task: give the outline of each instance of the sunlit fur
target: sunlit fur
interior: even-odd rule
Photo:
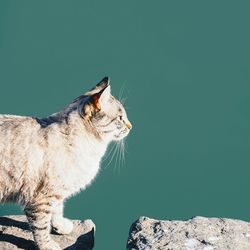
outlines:
[[[22,205],[29,221],[37,246],[42,250],[57,250],[61,248],[51,240],[49,234],[51,224],[55,231],[61,234],[71,233],[72,223],[63,217],[63,206],[64,200],[89,186],[99,171],[101,160],[105,153],[110,142],[116,141],[119,145],[123,145],[123,140],[128,134],[132,126],[129,122],[123,105],[111,95],[109,82],[108,78],[104,78],[96,87],[76,99],[59,112],[43,119],[32,117],[5,115],[0,116],[0,202],[11,201]]]

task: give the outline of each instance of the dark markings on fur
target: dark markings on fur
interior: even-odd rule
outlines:
[[[46,234],[43,238],[43,242],[49,243],[51,240],[49,234]]]
[[[26,215],[29,221],[32,222],[40,221],[47,220],[48,214],[43,214],[43,216],[40,215],[42,214],[31,213],[27,213],[26,211]],[[44,222],[47,223],[46,221]]]
[[[44,179],[40,181],[35,191],[38,195],[44,188],[46,184],[46,182],[44,180]]]
[[[50,195],[45,197],[51,200],[51,198],[53,198],[57,200],[63,200],[63,196],[55,194],[56,195]]]
[[[37,214],[38,215],[40,213],[49,214],[52,212],[49,210],[44,208],[34,207],[36,208],[31,208],[25,209],[25,213],[29,216],[33,214]]]
[[[95,114],[95,120],[99,121],[99,120],[103,119],[106,115],[104,113],[100,112],[99,112]]]
[[[48,226],[41,227],[33,225],[31,225],[31,227],[33,230],[37,230],[41,231],[49,229],[48,228]]]
[[[102,133],[110,133],[116,130],[114,129],[112,130],[102,131]]]
[[[117,119],[116,118],[116,117],[111,120],[111,121],[104,125],[100,125],[97,127],[104,127],[108,126]]]
[[[48,217],[48,214],[37,214],[36,220],[34,221],[40,221],[43,222],[41,221],[45,222],[42,224],[47,223],[46,221]]]
[[[37,208],[37,210],[36,208],[34,212],[37,213],[41,213],[50,214],[51,212],[52,211],[42,208]]]
[[[29,221],[36,221],[37,219],[37,218],[36,214],[25,212],[26,215]]]

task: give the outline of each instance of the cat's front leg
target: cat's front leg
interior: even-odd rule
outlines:
[[[52,211],[52,207],[49,201],[45,201],[38,204],[34,204],[27,206],[24,210],[30,225],[34,238],[36,244],[39,250],[61,250],[60,246],[54,241],[52,240],[50,236],[51,224]]]
[[[56,233],[61,234],[69,234],[72,232],[73,228],[73,222],[68,219],[63,217],[63,201],[57,203],[57,205],[53,207],[51,225],[52,223],[52,228]]]

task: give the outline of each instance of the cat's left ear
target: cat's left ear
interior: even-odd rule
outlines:
[[[95,108],[99,110],[100,110],[108,103],[111,93],[111,88],[109,84],[106,87],[99,92],[93,95],[92,98],[93,102],[92,102]]]

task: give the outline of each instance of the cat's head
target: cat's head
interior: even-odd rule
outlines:
[[[110,141],[117,141],[122,139],[127,136],[132,128],[131,124],[127,117],[125,109],[121,103],[115,97],[111,95],[111,88],[109,79],[110,78],[106,77],[92,89],[83,95],[87,98],[82,108],[82,114],[83,118],[88,119],[93,127],[98,133],[102,139]]]

